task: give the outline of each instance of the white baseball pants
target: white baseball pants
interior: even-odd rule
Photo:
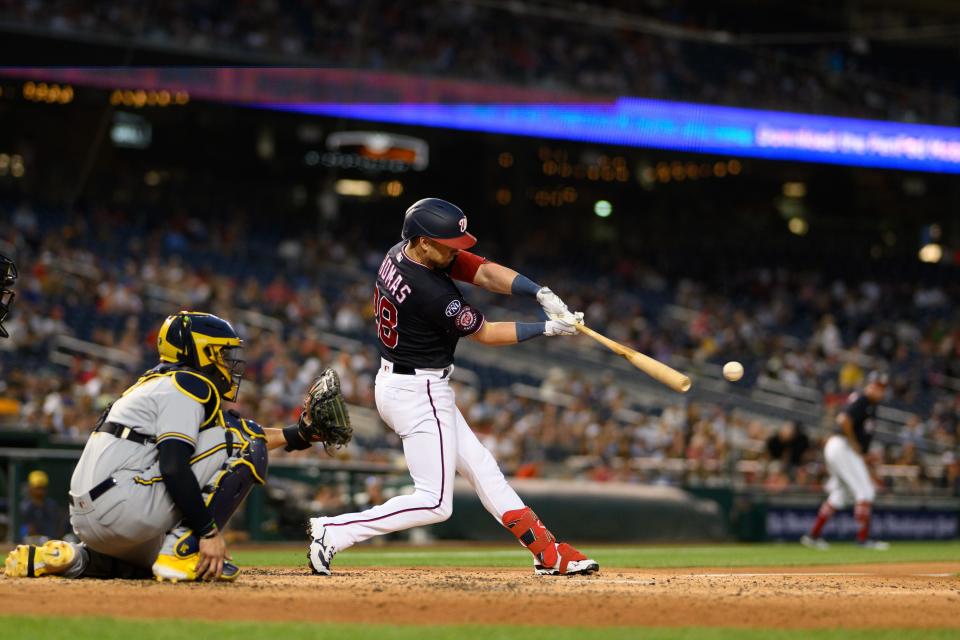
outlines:
[[[492,455],[479,441],[455,404],[455,394],[449,384],[449,373],[453,370],[417,369],[415,375],[394,374],[389,362],[383,361],[375,382],[375,399],[381,418],[401,437],[406,462],[414,484],[414,493],[395,497],[382,504],[360,513],[344,514],[322,520],[338,552],[374,536],[444,521],[452,514],[454,472],[458,471],[470,482],[487,510],[500,522],[504,512],[524,507],[523,502],[510,486]]]
[[[845,437],[840,435],[833,435],[828,440],[824,448],[824,455],[827,468],[831,476],[826,486],[829,493],[827,501],[833,509],[840,510],[853,503],[873,502],[875,497],[875,488],[862,456],[855,452]]]

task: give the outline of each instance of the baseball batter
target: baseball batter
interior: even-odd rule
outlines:
[[[828,439],[824,449],[824,456],[830,478],[826,486],[829,495],[820,508],[814,524],[809,534],[802,537],[800,542],[805,546],[818,549],[827,549],[830,545],[821,537],[823,528],[836,511],[845,508],[853,502],[855,518],[860,525],[857,536],[857,543],[866,548],[885,550],[889,547],[888,543],[870,539],[869,534],[872,506],[875,496],[875,488],[863,457],[869,448],[875,427],[877,405],[886,394],[887,376],[873,371],[862,393],[853,393],[837,417],[837,432]]]
[[[289,449],[306,449],[313,440],[314,431],[299,424],[282,429],[262,429],[258,424],[221,408],[222,400],[235,401],[244,370],[242,342],[230,324],[214,315],[185,311],[165,319],[157,340],[161,363],[145,374],[106,410],[88,442],[73,474],[70,490],[70,522],[82,545],[54,540],[39,546],[22,544],[7,554],[5,574],[12,577],[37,577],[57,574],[65,577],[134,578],[151,577],[175,582],[201,579],[233,581],[241,571],[230,562],[221,531],[254,484],[263,484],[267,473],[267,450],[283,446]]]
[[[375,400],[382,419],[401,437],[405,457],[415,488],[412,494],[397,497],[364,512],[311,519],[308,559],[315,573],[329,575],[332,556],[370,537],[442,521],[451,516],[454,472],[460,472],[473,486],[486,509],[532,552],[536,575],[584,574],[598,571],[599,565],[568,544],[559,542],[509,485],[490,452],[479,442],[455,404],[454,392],[449,383],[454,367],[454,354],[459,339],[466,337],[490,346],[513,344],[540,336],[572,336],[583,314],[572,314],[558,296],[516,272],[467,251],[477,240],[467,230],[467,218],[459,208],[443,199],[429,198],[416,202],[406,211],[401,242],[388,251],[378,272],[374,294],[376,321],[381,361],[375,384]],[[454,280],[471,283],[497,293],[526,296],[537,299],[550,319],[543,322],[490,322],[464,299]]]

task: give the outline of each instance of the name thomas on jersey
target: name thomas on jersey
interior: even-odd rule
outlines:
[[[396,364],[417,368],[442,368],[452,363],[457,343],[461,337],[469,336],[479,330],[485,320],[483,314],[464,300],[451,275],[450,269],[434,270],[413,260],[403,249],[403,242],[389,250],[380,267],[375,290],[374,309],[380,344],[381,356]]]

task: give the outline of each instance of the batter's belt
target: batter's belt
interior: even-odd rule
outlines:
[[[421,375],[425,374],[438,375],[442,378],[446,378],[452,373],[454,366],[450,365],[444,368],[416,368],[401,364],[397,364],[383,358],[381,358],[381,370],[385,372],[403,375]]]

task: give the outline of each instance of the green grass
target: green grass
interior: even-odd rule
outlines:
[[[582,547],[606,569],[625,568],[741,567],[800,566],[865,563],[960,561],[960,542],[905,542],[893,544],[890,550],[883,552],[861,549],[852,544],[834,544],[828,551],[814,551],[795,544],[741,544],[698,546],[638,546],[632,547],[588,546]],[[530,562],[528,552],[516,545],[483,547],[356,547],[338,555],[335,560],[335,567],[363,567],[372,566],[395,567],[435,566],[464,567],[523,567]],[[306,545],[301,549],[286,547],[270,550],[232,550],[233,558],[242,566],[300,566],[305,564]]]
[[[180,621],[173,618],[162,622],[103,618],[46,618],[19,616],[0,617],[6,640],[156,640],[212,639],[255,640],[281,637],[285,640],[456,640],[498,640],[512,638],[527,640],[799,640],[909,640],[916,639],[945,640],[956,637],[956,630],[849,630],[792,630],[708,628],[697,627],[677,628],[602,628],[489,626],[467,625],[414,625],[402,626],[386,625]]]

